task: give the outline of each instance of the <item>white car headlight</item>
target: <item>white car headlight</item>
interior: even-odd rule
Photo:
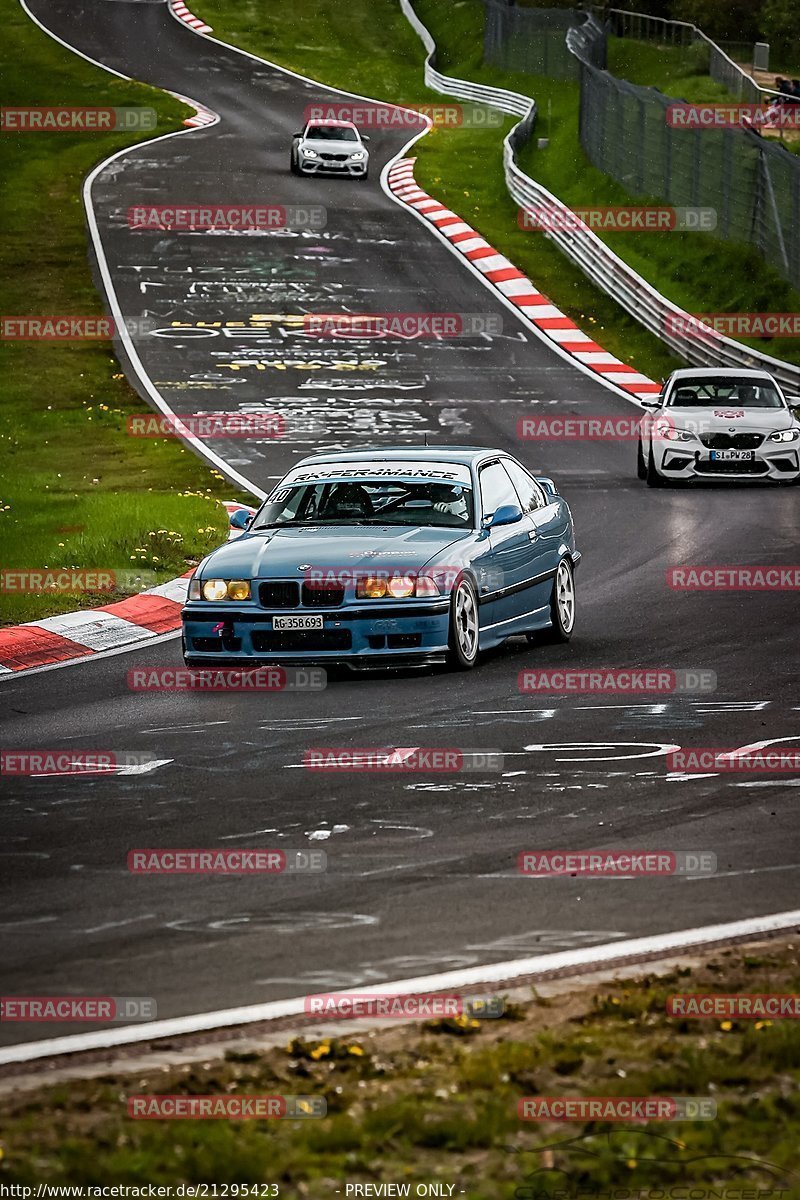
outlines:
[[[800,439],[800,430],[794,428],[772,432],[769,436],[769,440],[777,442],[792,442]]]
[[[305,147],[301,147],[301,153],[307,157],[312,158],[318,158],[318,153],[314,149]]]
[[[680,429],[667,422],[657,423],[654,430],[655,436],[664,440],[673,441],[692,441],[697,440],[696,435],[692,431]]]
[[[360,150],[353,152],[350,156],[351,160],[362,160],[365,156],[365,152]]]

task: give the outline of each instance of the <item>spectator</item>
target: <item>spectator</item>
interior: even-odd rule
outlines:
[[[796,79],[792,79],[790,82],[790,89],[788,95],[788,102],[794,104],[800,104],[800,80]]]

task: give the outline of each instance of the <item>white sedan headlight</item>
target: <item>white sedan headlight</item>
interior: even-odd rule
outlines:
[[[362,160],[365,156],[365,152],[360,150],[354,152],[350,154],[350,160]]]
[[[692,431],[680,429],[669,423],[665,422],[655,424],[655,436],[664,440],[671,441],[692,441],[697,440],[696,435]]]
[[[304,156],[311,158],[318,158],[318,153],[314,149],[305,147],[301,147],[301,151]]]
[[[769,440],[777,442],[792,442],[800,440],[800,430],[794,428],[772,432],[769,436]]]

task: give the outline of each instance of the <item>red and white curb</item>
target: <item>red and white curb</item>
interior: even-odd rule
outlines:
[[[194,116],[188,118],[183,121],[183,125],[193,128],[202,127],[215,124],[218,118],[216,114],[202,106],[198,106],[196,102],[192,102],[193,107],[197,110]]]
[[[642,399],[660,391],[660,385],[606,351],[562,312],[509,260],[499,253],[474,229],[458,215],[419,187],[414,180],[414,158],[405,158],[395,163],[388,172],[388,186],[395,196],[436,228],[473,267],[477,269],[492,286],[541,332],[578,363],[595,373],[633,398]]]
[[[77,659],[84,659],[98,653],[148,640],[179,629],[181,609],[186,599],[190,572],[154,588],[109,605],[56,616],[0,630],[0,676],[5,677],[29,669]],[[249,506],[232,501],[223,503],[230,517],[241,508],[251,514],[256,511]],[[241,536],[241,530],[230,530],[230,538]]]
[[[202,105],[197,101],[176,92],[171,92],[170,94],[195,110],[195,114],[188,118],[184,119],[183,125],[193,128],[202,127],[216,124],[219,120],[218,114]]]
[[[173,14],[180,20],[199,32],[210,32],[213,28],[194,15],[187,7],[183,0],[169,0],[169,6]]]
[[[109,605],[56,616],[0,630],[0,674],[6,675],[32,668],[89,656],[99,652],[152,638],[179,629],[181,607],[186,598],[189,573],[150,590]]]

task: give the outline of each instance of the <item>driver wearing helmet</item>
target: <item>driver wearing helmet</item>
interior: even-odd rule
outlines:
[[[427,487],[428,496],[431,501],[436,512],[456,517],[459,521],[466,521],[468,517],[468,508],[464,490],[461,486],[441,483],[432,483]]]

